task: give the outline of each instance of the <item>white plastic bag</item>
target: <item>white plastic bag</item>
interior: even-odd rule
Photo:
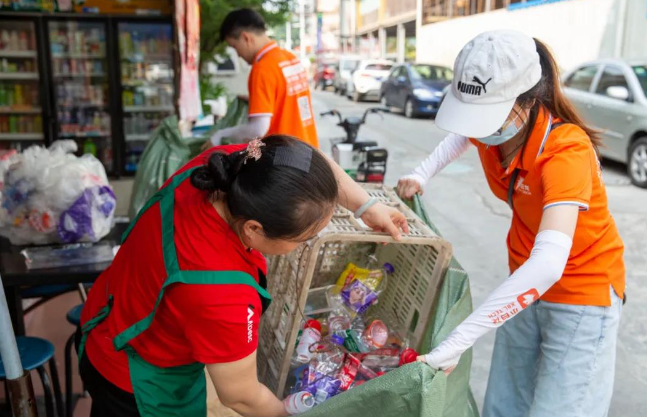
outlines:
[[[30,147],[20,154],[13,156],[9,168],[5,171],[0,212],[0,233],[10,239],[13,244],[31,244],[97,242],[111,230],[117,200],[108,182],[104,167],[94,156],[87,154],[79,158],[72,154],[78,149],[75,141],[56,141],[48,149],[38,146]]]

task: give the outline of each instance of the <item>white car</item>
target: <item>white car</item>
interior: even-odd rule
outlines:
[[[352,55],[344,55],[339,58],[339,63],[335,66],[335,78],[333,84],[335,92],[341,95],[346,95],[347,89],[351,79],[352,71],[356,68],[359,61],[360,61],[360,57]]]
[[[348,87],[347,96],[357,102],[370,98],[376,100],[380,100],[380,92],[383,81],[386,80],[394,64],[391,60],[361,60],[353,72],[351,80]]]
[[[599,60],[583,64],[564,76],[565,93],[589,125],[599,130],[603,139],[603,145],[600,149],[602,157],[627,164],[628,173],[632,183],[640,187],[647,188],[647,61],[629,63],[623,60],[612,60]]]

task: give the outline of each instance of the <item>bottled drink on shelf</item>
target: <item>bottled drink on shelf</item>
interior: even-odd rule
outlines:
[[[86,154],[90,154],[94,156],[97,156],[97,147],[93,140],[89,138],[85,140],[83,147],[83,153]]]
[[[25,51],[29,49],[28,40],[28,36],[27,32],[23,31],[21,31],[19,35],[19,49]]]
[[[10,50],[14,50],[15,51],[19,50],[19,38],[18,33],[16,30],[12,30],[10,34],[9,47]]]
[[[14,87],[14,104],[20,106],[24,104],[23,95],[23,88],[21,84],[16,84]]]
[[[9,131],[11,133],[17,133],[18,129],[18,121],[16,116],[12,115],[8,117]]]

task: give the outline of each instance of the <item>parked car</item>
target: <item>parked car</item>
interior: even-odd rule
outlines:
[[[329,87],[333,86],[336,71],[334,64],[320,64],[318,67],[313,79],[316,88],[324,90]]]
[[[352,72],[357,66],[358,62],[360,61],[360,57],[349,55],[342,55],[339,59],[336,69],[335,77],[333,83],[335,92],[342,95],[346,95],[347,85],[350,83]]]
[[[382,85],[380,96],[383,107],[402,109],[405,115],[410,118],[422,116],[432,116],[437,113],[446,87],[451,84],[453,74],[452,70],[446,67],[424,64],[403,64],[393,68],[387,79]]]
[[[600,130],[605,144],[600,150],[602,157],[627,164],[627,170],[632,183],[640,187],[647,188],[647,61],[631,63],[621,60],[599,60],[583,64],[564,76],[565,93],[589,125]]]
[[[380,91],[382,83],[387,77],[393,66],[392,61],[377,59],[360,60],[352,74],[351,80],[348,85],[346,95],[350,98],[357,102],[367,99],[379,100],[380,96]]]

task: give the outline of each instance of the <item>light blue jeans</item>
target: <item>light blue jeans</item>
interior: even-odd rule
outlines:
[[[497,330],[494,350],[482,417],[602,417],[607,416],[613,390],[618,329],[622,310],[622,300],[611,290],[612,305],[608,307],[587,306],[552,303],[539,300],[524,310]]]

